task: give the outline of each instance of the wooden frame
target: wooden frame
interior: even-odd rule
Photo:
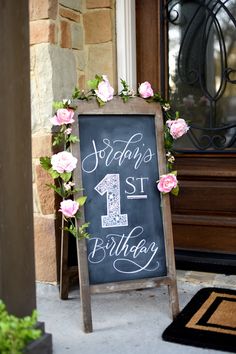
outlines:
[[[156,287],[162,285],[167,285],[169,292],[169,300],[173,318],[178,314],[179,310],[174,254],[170,205],[169,195],[162,196],[162,214],[164,235],[167,275],[160,277],[123,281],[101,284],[90,285],[89,278],[87,252],[87,244],[85,239],[77,240],[78,272],[79,272],[80,290],[81,303],[83,323],[83,328],[86,333],[92,332],[91,294],[96,293],[113,292],[117,291]],[[81,114],[104,115],[111,114],[134,115],[151,115],[155,117],[156,138],[159,170],[159,175],[166,174],[166,166],[164,146],[164,137],[162,115],[160,105],[156,103],[148,103],[144,100],[140,98],[132,98],[126,105],[120,98],[116,97],[104,106],[99,108],[97,102],[93,101],[79,103],[77,115]],[[74,174],[74,182],[82,187],[82,173],[81,168],[77,168]],[[78,158],[78,165],[81,166],[80,143],[73,145],[73,155]],[[73,133],[79,136],[79,125],[75,123]],[[84,223],[84,215],[82,209],[82,218],[81,223]]]

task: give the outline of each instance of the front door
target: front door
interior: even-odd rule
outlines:
[[[138,82],[149,80],[164,96],[168,96],[174,108],[179,111],[181,117],[188,121],[191,128],[186,136],[175,143],[176,163],[180,184],[180,193],[178,197],[172,198],[172,207],[174,238],[177,259],[177,263],[183,265],[190,262],[195,267],[206,269],[206,263],[217,266],[219,270],[224,266],[236,266],[236,125],[236,7],[235,0],[221,0],[156,1],[148,0],[144,2],[136,0],[137,18],[137,45],[138,67]],[[146,43],[142,32],[144,22],[149,23],[147,34],[151,32],[150,41],[146,37]],[[145,70],[144,52],[148,54],[148,69]],[[152,35],[154,31],[158,40]]]

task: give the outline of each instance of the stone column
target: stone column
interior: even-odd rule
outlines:
[[[61,213],[57,213],[58,204],[53,192],[46,185],[54,182],[39,164],[39,156],[49,156],[53,154],[52,147],[51,124],[49,119],[55,114],[52,103],[71,96],[76,85],[81,89],[87,89],[87,80],[94,78],[95,74],[107,74],[113,87],[117,86],[116,80],[115,27],[115,0],[29,0],[30,18],[31,76],[32,145],[33,171],[34,212],[36,275],[37,281],[56,283],[59,278],[60,254],[60,221]]]
[[[29,49],[28,10],[28,0],[11,1],[0,0],[0,49],[2,54],[0,58],[0,96],[1,118],[0,159],[0,187],[1,191],[0,198],[0,297],[6,304],[8,311],[13,314],[19,316],[29,315],[36,306],[35,279],[34,256],[32,196],[31,128],[30,111],[30,84]]]

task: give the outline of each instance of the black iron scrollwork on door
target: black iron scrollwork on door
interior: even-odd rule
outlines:
[[[169,77],[170,99],[186,120],[189,120],[190,130],[186,137],[182,140],[181,145],[176,145],[176,150],[197,151],[231,151],[236,149],[236,18],[236,0],[226,0],[222,1],[210,0],[179,1],[172,0],[167,2],[166,9],[166,15],[168,22],[169,50]]]

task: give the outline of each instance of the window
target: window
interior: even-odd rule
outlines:
[[[182,151],[223,152],[235,151],[236,147],[236,18],[236,5],[235,0],[221,1],[212,0],[176,1],[167,1],[166,14],[168,25],[169,51],[168,58],[169,80],[169,97],[182,117],[190,121],[191,129],[188,135],[176,143],[175,148]]]

